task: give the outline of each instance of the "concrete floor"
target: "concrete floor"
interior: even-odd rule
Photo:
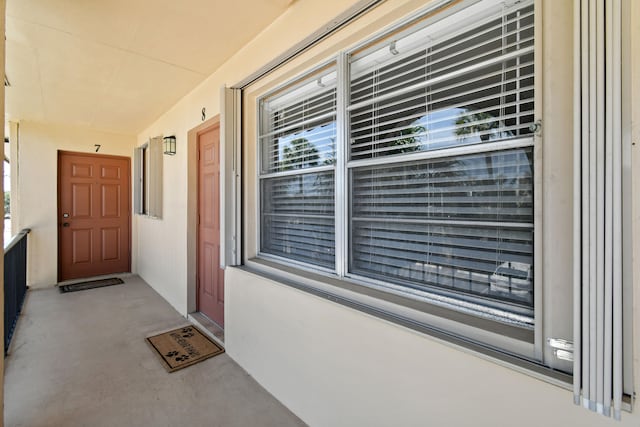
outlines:
[[[225,353],[174,373],[167,373],[143,339],[148,335],[184,325],[188,322],[138,276],[124,277],[126,284],[60,295],[57,289],[29,291],[5,365],[5,426],[51,427],[60,426],[218,426],[222,427],[303,426],[301,421],[260,386]]]

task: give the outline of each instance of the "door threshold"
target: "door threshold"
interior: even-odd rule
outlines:
[[[189,321],[197,326],[212,339],[216,342],[224,346],[224,331],[218,324],[213,321],[207,316],[201,312],[194,312],[189,314],[188,314],[187,318]]]

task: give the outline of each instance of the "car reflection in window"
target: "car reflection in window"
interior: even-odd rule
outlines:
[[[490,291],[499,293],[505,295],[509,295],[512,299],[523,301],[532,302],[533,294],[531,265],[527,263],[517,262],[504,262],[498,266],[490,278]]]

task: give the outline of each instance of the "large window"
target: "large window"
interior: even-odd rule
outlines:
[[[350,239],[349,272],[415,289],[450,295],[527,316],[533,324],[533,141],[529,128],[533,121],[533,101],[534,87],[533,64],[534,33],[533,6],[520,4],[510,10],[501,5],[454,14],[456,24],[444,25],[447,19],[419,29],[401,29],[390,41],[375,42],[350,57],[349,114],[349,158],[347,163],[350,187],[349,235]]]
[[[406,298],[440,304],[527,331],[536,329],[534,258],[534,187],[536,139],[534,135],[534,1],[502,2],[487,0],[479,2],[466,2],[420,18],[341,55],[334,64],[326,65],[264,96],[259,100],[260,194],[260,255],[310,268],[361,285]]]

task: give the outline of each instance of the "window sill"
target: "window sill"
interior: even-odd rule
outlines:
[[[528,351],[532,348],[533,344],[508,336],[500,335],[510,327],[438,307],[389,294],[342,280],[295,268],[262,258],[252,258],[239,268],[250,273],[359,311],[394,324],[402,326],[429,336],[443,344],[474,355],[568,390],[572,390],[572,375],[549,368],[524,355]],[[509,345],[522,354],[512,354],[487,344],[486,341],[497,341],[505,346]],[[477,326],[490,326],[487,331]]]

